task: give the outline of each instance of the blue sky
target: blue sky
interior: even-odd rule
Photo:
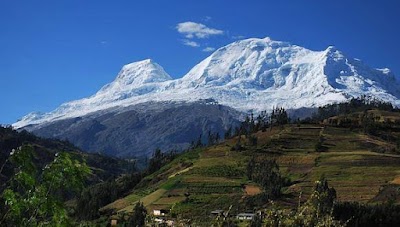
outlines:
[[[50,111],[64,102],[92,95],[105,84],[113,80],[122,66],[128,63],[149,58],[160,64],[174,78],[182,77],[192,67],[210,54],[205,49],[217,48],[230,43],[239,38],[262,37],[268,36],[275,40],[287,41],[314,50],[322,50],[332,44],[349,56],[359,58],[372,67],[387,67],[392,69],[396,75],[400,75],[399,57],[400,49],[400,1],[338,0],[334,1],[306,0],[302,1],[230,0],[207,0],[197,1],[189,0],[147,1],[109,0],[67,0],[63,1],[47,0],[38,1],[0,0],[0,123],[12,123],[24,115],[32,111]],[[195,22],[190,24],[183,22]]]

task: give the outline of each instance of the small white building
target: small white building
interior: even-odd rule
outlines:
[[[252,219],[256,216],[255,215],[254,213],[240,213],[238,214],[237,214],[236,218],[239,220],[254,220]]]
[[[156,216],[164,216],[168,214],[169,212],[168,210],[162,209],[154,209],[153,211],[153,215]]]
[[[213,210],[215,211],[211,211],[211,215],[214,216],[220,216],[224,214],[224,210]]]
[[[155,222],[160,223],[165,223],[165,219],[163,218],[158,218],[158,217],[154,219]]]

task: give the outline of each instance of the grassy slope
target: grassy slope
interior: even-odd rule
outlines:
[[[131,211],[134,204],[139,200],[143,202],[150,211],[155,208],[172,208],[172,212],[183,218],[199,219],[206,221],[211,210],[218,209],[227,209],[232,205],[232,212],[236,213],[246,209],[244,202],[250,190],[243,190],[249,184],[252,192],[258,191],[255,184],[248,181],[245,175],[245,170],[248,159],[254,155],[276,158],[284,175],[289,177],[293,183],[290,187],[285,188],[285,198],[279,201],[282,205],[295,205],[300,191],[303,195],[303,199],[307,198],[311,191],[314,183],[322,174],[328,179],[331,186],[336,188],[339,201],[377,202],[391,198],[399,202],[398,195],[390,195],[400,182],[400,156],[396,154],[388,154],[372,152],[371,147],[381,146],[394,147],[395,145],[376,138],[342,128],[328,127],[323,127],[316,125],[290,125],[280,128],[275,128],[269,131],[256,133],[259,144],[255,147],[246,146],[246,150],[241,152],[230,150],[239,138],[234,138],[218,145],[191,151],[182,155],[169,164],[150,176],[146,177],[128,196],[108,205],[104,209],[113,209],[117,211]],[[315,146],[320,136],[324,137],[323,144],[326,152],[314,152]]]
[[[91,169],[93,174],[90,178],[90,183],[94,183],[108,179],[130,171],[134,165],[130,162],[120,159],[101,155],[82,152],[81,150],[68,142],[54,139],[48,139],[37,137],[32,134],[25,132],[19,132],[9,128],[0,127],[0,168],[8,158],[11,150],[23,145],[31,145],[34,149],[35,164],[36,163],[40,169],[46,164],[52,161],[54,158],[55,153],[64,151],[70,153],[73,158],[81,161],[85,161]],[[3,172],[0,175],[0,187],[13,173],[14,167],[8,162],[4,166]]]

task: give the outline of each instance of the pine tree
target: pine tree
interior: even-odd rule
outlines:
[[[147,211],[143,204],[139,200],[139,203],[138,201],[133,209],[133,213],[130,217],[128,221],[128,227],[140,227],[145,226],[145,221],[147,213]]]

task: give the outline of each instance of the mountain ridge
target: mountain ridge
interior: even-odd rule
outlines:
[[[38,136],[46,138],[55,138],[69,141],[83,150],[87,152],[100,152],[107,155],[122,157],[137,158],[149,157],[156,149],[160,149],[165,152],[173,150],[177,151],[181,151],[189,147],[192,142],[196,141],[200,138],[203,143],[207,143],[207,133],[219,134],[221,137],[229,127],[234,127],[238,124],[241,113],[229,107],[226,107],[215,103],[211,100],[204,100],[190,103],[184,102],[156,102],[142,103],[127,107],[122,107],[99,111],[79,117],[58,120],[37,125],[29,125],[23,128]]]
[[[267,37],[263,39],[253,38],[237,41],[218,49],[208,57],[195,66],[185,75],[181,78],[173,79],[166,73],[162,67],[150,59],[128,64],[122,67],[115,80],[104,86],[95,94],[90,97],[65,103],[52,112],[41,114],[29,114],[12,125],[16,128],[21,128],[33,124],[41,124],[58,120],[84,116],[94,112],[117,107],[125,107],[151,101],[182,101],[191,102],[199,100],[212,98],[221,104],[243,111],[255,111],[270,110],[274,106],[280,106],[291,109],[316,107],[335,102],[341,102],[353,97],[364,95],[372,96],[399,105],[400,92],[398,80],[389,69],[374,69],[363,64],[360,60],[348,58],[334,46],[330,46],[324,51],[313,51],[287,42],[275,41]]]

